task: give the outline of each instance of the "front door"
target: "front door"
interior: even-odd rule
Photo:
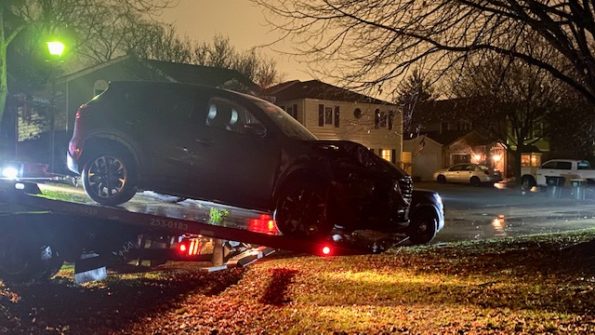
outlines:
[[[204,97],[204,103],[196,107],[194,121],[197,125],[191,145],[195,163],[191,172],[192,186],[204,191],[205,199],[251,208],[270,209],[272,205],[272,191],[280,162],[280,141],[272,132],[268,132],[259,118],[264,117],[255,106],[234,95]]]

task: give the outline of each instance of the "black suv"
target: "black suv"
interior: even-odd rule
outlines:
[[[407,225],[409,208],[413,191],[411,179],[405,172],[377,156],[360,144],[347,141],[320,141],[296,120],[275,105],[259,98],[227,90],[183,84],[144,82],[113,82],[104,93],[79,108],[76,114],[74,132],[68,148],[68,167],[81,175],[86,193],[96,202],[106,205],[117,205],[130,200],[138,189],[149,189],[157,192],[198,199],[208,200],[242,207],[272,211],[279,229],[286,235],[311,236],[327,234],[334,228],[349,230],[366,228],[387,231],[397,231]]]

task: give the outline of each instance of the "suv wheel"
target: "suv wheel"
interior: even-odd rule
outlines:
[[[411,242],[415,244],[425,244],[430,242],[435,236],[437,232],[438,219],[434,210],[430,208],[426,207],[416,208],[416,211],[412,214],[408,234]]]
[[[132,198],[136,192],[136,184],[134,178],[136,171],[131,158],[127,155],[115,152],[113,152],[93,156],[85,165],[82,176],[84,189],[90,198],[103,205],[118,205],[126,202]]]
[[[277,225],[280,231],[286,236],[307,237],[323,237],[329,235],[334,225],[329,221],[328,194],[328,186],[310,181],[301,181],[292,183],[283,188],[279,195],[274,216]]]

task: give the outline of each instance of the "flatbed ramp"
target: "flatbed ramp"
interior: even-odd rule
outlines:
[[[207,222],[203,222],[170,216],[157,215],[138,211],[133,211],[120,207],[109,207],[92,204],[54,199],[40,195],[28,193],[24,190],[20,192],[5,192],[4,198],[7,202],[17,204],[35,211],[44,211],[51,214],[80,218],[83,225],[84,219],[100,220],[108,224],[122,224],[159,231],[166,231],[172,234],[192,234],[224,240],[234,241],[315,255],[348,255],[370,253],[365,247],[350,244],[346,241],[338,242],[331,239],[319,240],[313,240],[283,236],[275,229],[263,232],[262,227],[256,227],[256,231],[251,231],[249,227],[226,226],[225,220],[219,224]],[[25,189],[36,189],[36,186],[26,185]]]

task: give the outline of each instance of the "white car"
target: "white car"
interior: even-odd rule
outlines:
[[[438,170],[433,176],[436,181],[440,183],[452,182],[457,183],[468,183],[472,185],[478,186],[484,183],[493,183],[501,180],[501,174],[497,171],[491,171],[487,166],[478,164],[468,163],[464,163],[462,164],[457,164],[445,169]]]

